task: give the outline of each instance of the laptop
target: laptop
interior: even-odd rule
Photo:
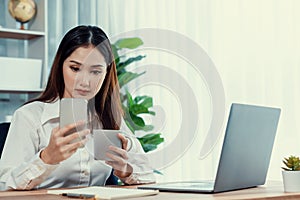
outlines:
[[[255,187],[259,185],[263,185],[265,182],[276,132],[281,110],[279,108],[275,108],[253,105],[249,105],[232,103],[229,115],[219,163],[215,181],[196,181],[174,182],[151,184],[139,186],[140,189],[157,189],[161,191],[205,193],[214,193],[223,192],[247,188]]]

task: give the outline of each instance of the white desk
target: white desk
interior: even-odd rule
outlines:
[[[155,200],[159,199],[170,200],[197,200],[201,199],[208,200],[225,200],[232,199],[230,200],[241,199],[248,200],[253,199],[257,200],[262,199],[284,199],[293,200],[300,199],[300,193],[284,193],[283,186],[281,182],[271,182],[266,185],[255,188],[241,190],[229,192],[214,194],[206,194],[184,193],[179,193],[161,192],[157,195],[137,198],[132,198],[132,200],[136,200],[140,199],[147,200]],[[0,200],[16,200],[20,199],[33,200],[38,200],[71,199],[66,197],[56,195],[52,195],[46,194],[47,190],[37,190],[33,191],[12,191],[0,192]],[[133,186],[125,186],[128,187],[135,187]]]

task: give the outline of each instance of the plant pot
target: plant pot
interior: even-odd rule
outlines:
[[[300,192],[300,171],[282,171],[282,173],[284,189],[285,192]]]

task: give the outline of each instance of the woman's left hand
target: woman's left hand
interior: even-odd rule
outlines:
[[[128,145],[128,139],[123,135],[119,133],[118,136],[118,137],[121,141],[122,145],[122,149],[114,146],[109,146],[109,150],[112,152],[114,152],[114,154],[107,152],[106,155],[109,159],[110,157],[110,161],[105,161],[106,163],[107,164],[111,166],[114,170],[114,175],[115,175],[120,178],[122,178],[129,177],[132,173],[133,169],[132,168],[128,162],[128,154],[126,150]]]

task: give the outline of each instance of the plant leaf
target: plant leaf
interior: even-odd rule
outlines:
[[[139,74],[130,72],[125,72],[123,73],[118,76],[119,84],[120,88],[121,88],[128,83],[134,79],[140,76],[146,72],[144,72]]]
[[[138,138],[141,142],[142,140],[144,144],[145,144],[149,143],[157,145],[163,142],[164,140],[165,139],[161,137],[161,133],[151,133],[149,134],[148,134],[142,137]]]
[[[136,116],[132,117],[133,116],[129,116],[126,120],[129,124],[130,122],[131,128],[132,126],[135,131],[140,130],[147,131],[145,132],[153,130],[153,125],[146,125],[144,121],[141,117]]]
[[[157,145],[151,144],[143,144],[142,146],[145,152],[147,153],[147,152],[155,150],[157,147]]]
[[[295,156],[291,156],[293,155],[289,156],[288,158],[284,158],[283,162],[286,167],[282,167],[282,169],[293,171],[297,171],[300,170],[300,161],[299,157]]]
[[[142,118],[135,115],[130,114],[130,116],[132,120],[132,123],[133,121],[135,125],[142,128],[143,127],[145,126],[145,123],[143,119]],[[137,129],[140,130],[140,128]],[[136,126],[135,128],[137,128]]]
[[[160,175],[163,175],[163,173],[158,170],[154,169],[153,172]]]
[[[129,110],[127,110],[129,114],[130,110],[129,111],[130,108],[134,103],[133,99],[131,95],[127,89],[126,91],[126,96],[127,104],[128,108],[127,109]]]
[[[113,44],[111,44],[112,50],[114,57],[116,65],[117,67],[118,65],[120,60],[119,55],[117,49],[117,47]]]
[[[149,111],[149,114],[153,115],[157,114],[153,111]]]
[[[134,98],[135,102],[138,102],[148,97],[149,96],[144,95],[142,96],[137,96]]]
[[[127,38],[119,39],[115,44],[118,48],[119,49],[126,48],[130,49],[134,49],[142,45],[143,43],[143,42],[140,38],[136,37],[132,37],[134,38]]]
[[[125,122],[127,126],[134,135],[135,131],[134,127],[132,127],[132,125],[128,122],[130,121],[125,120]]]
[[[132,57],[123,62],[120,62],[117,66],[117,71],[118,73],[123,70],[130,64],[136,61],[139,61],[146,57],[147,56],[143,56],[139,55],[140,56]]]
[[[137,104],[138,103],[143,106],[147,108],[149,108],[153,106],[153,101],[152,97],[146,96],[138,96],[134,98],[134,100]]]
[[[154,129],[154,126],[152,125],[146,125],[141,129],[139,129],[147,132],[150,131]]]
[[[157,148],[158,145],[164,141],[164,138],[162,138],[160,133],[151,133],[139,138],[138,139],[142,145],[143,148],[145,152],[151,151]]]
[[[132,106],[131,104],[130,111],[135,115],[146,113],[149,113],[148,108],[142,105],[138,104],[133,104]]]

